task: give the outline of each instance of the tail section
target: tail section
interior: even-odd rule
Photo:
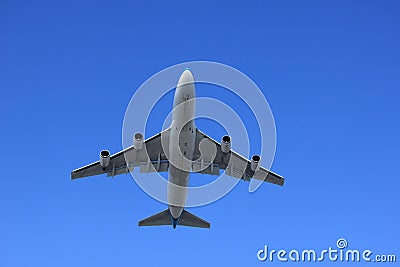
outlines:
[[[138,222],[139,226],[149,226],[172,225],[174,229],[178,225],[193,227],[204,228],[210,228],[210,223],[204,220],[185,210],[183,210],[181,216],[176,219],[171,216],[169,209],[165,210]]]
[[[178,223],[179,225],[192,227],[205,228],[210,228],[210,223],[204,220],[185,210],[183,210]]]
[[[166,210],[151,216],[143,220],[139,221],[138,225],[141,226],[154,226],[167,225],[171,225],[171,217],[169,209],[166,209]]]

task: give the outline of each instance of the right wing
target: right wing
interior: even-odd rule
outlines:
[[[169,129],[168,129],[144,141],[143,148],[139,150],[137,150],[132,146],[115,154],[110,157],[109,165],[106,167],[101,166],[100,162],[98,161],[83,167],[75,170],[71,172],[71,179],[82,178],[106,173],[108,177],[130,172],[136,167],[140,167],[140,172],[163,172],[168,170],[168,160],[163,150],[163,144],[168,148],[169,140]]]
[[[251,168],[251,161],[245,158],[231,149],[228,153],[223,153],[221,149],[221,144],[200,131],[201,130],[196,129],[196,145],[195,158],[199,159],[193,166],[194,171],[199,171],[203,173],[215,175],[219,175],[219,169],[225,170],[226,174],[230,176],[248,181],[252,178],[263,181],[283,186],[284,182],[284,178],[283,177],[268,170],[263,167],[259,167],[255,172]],[[201,154],[199,146],[203,140],[207,140],[210,143],[214,143],[217,149],[212,163],[207,160],[203,160]],[[206,155],[209,153],[203,153]]]

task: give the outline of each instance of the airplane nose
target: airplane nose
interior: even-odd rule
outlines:
[[[195,83],[194,78],[191,71],[189,69],[185,69],[181,75],[178,82],[175,93],[174,100],[174,107],[176,107],[180,104],[189,99],[194,98],[195,98]],[[193,103],[191,106],[193,110],[194,108],[194,103],[192,102]]]
[[[179,80],[178,82],[178,86],[186,84],[190,84],[194,82],[194,78],[193,75],[189,69],[185,69],[181,75]]]

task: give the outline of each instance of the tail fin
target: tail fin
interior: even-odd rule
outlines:
[[[172,225],[174,226],[179,225],[193,227],[206,228],[210,228],[210,223],[204,220],[185,210],[183,210],[181,215],[178,219],[174,219],[171,215],[169,209],[166,210],[151,216],[143,220],[139,221],[138,226],[149,226]]]

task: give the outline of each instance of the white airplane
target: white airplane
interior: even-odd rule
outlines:
[[[196,128],[194,121],[195,115],[195,90],[193,74],[187,68],[181,75],[175,92],[172,115],[172,122],[170,127],[162,132],[143,141],[143,134],[135,133],[132,146],[111,156],[108,150],[101,150],[100,155],[100,160],[71,172],[71,180],[105,173],[108,177],[131,172],[136,167],[140,167],[140,172],[168,172],[168,184],[167,189],[168,209],[138,222],[140,226],[148,226],[171,225],[174,229],[178,225],[205,228],[210,228],[210,223],[192,214],[184,209],[187,198],[190,172],[200,172],[205,174],[218,175],[221,168],[230,176],[248,181],[252,178],[283,186],[284,178],[260,166],[260,155],[255,155],[249,160],[231,150],[231,136],[223,136],[220,144]]]

